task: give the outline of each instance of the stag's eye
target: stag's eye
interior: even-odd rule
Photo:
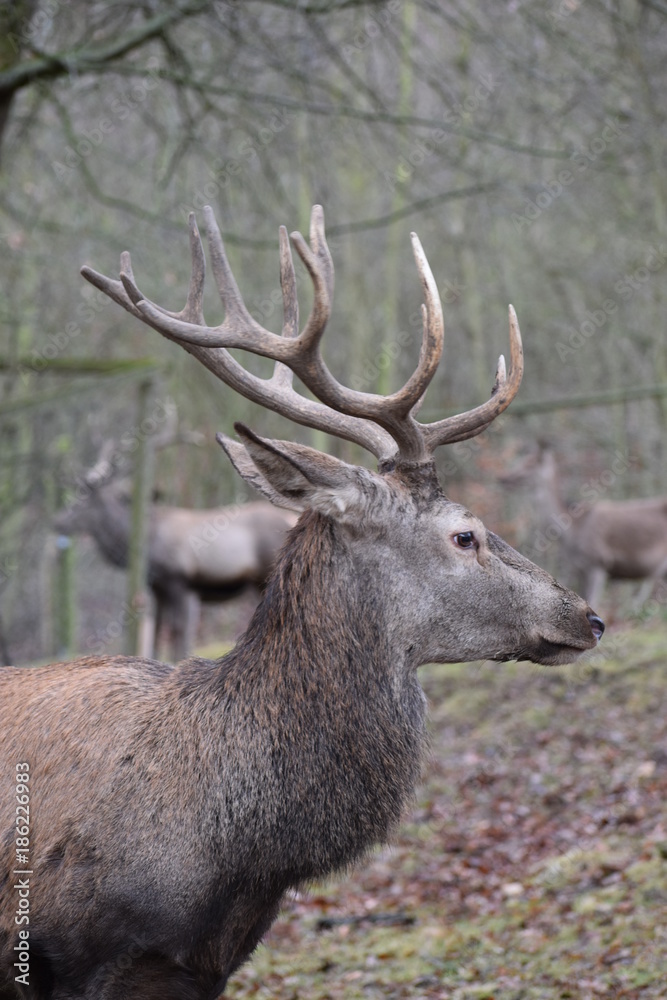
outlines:
[[[475,535],[472,531],[466,531],[454,535],[453,538],[454,543],[459,547],[464,549],[477,548],[477,541]]]

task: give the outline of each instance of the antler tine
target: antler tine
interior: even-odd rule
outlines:
[[[110,278],[85,265],[81,267],[80,272],[85,279],[137,318],[143,321],[144,317],[142,313],[129,298],[122,281]],[[121,268],[123,268],[123,256],[129,258],[129,254],[123,253],[121,257]]]
[[[510,304],[509,309],[510,350],[510,370],[507,376],[504,356],[500,356],[497,369],[495,382],[490,399],[476,408],[427,425],[419,425],[423,433],[430,453],[440,445],[453,443],[471,438],[485,430],[495,418],[507,408],[517,394],[522,379],[524,367],[522,341],[515,309]]]
[[[283,325],[282,334],[284,338],[295,339],[299,334],[299,309],[296,285],[296,279],[287,231],[285,226],[281,226],[279,230],[280,277],[283,302]],[[276,386],[291,389],[293,382],[293,372],[288,366],[280,362],[276,362],[273,375],[271,380]]]
[[[402,415],[406,415],[420,405],[422,399],[435,374],[442,356],[444,344],[444,321],[438,289],[431,269],[418,236],[413,232],[411,238],[416,265],[422,283],[425,301],[421,306],[422,320],[422,340],[418,365],[414,373],[399,392],[388,398]]]
[[[279,230],[280,278],[283,301],[283,325],[282,336],[288,338],[293,339],[299,336],[299,308],[296,284],[296,277],[286,227],[282,225]]]
[[[173,312],[151,302],[151,305],[157,314],[190,324],[202,325],[204,321],[202,305],[206,266],[203,248],[194,213],[190,213],[189,220],[191,259],[191,273],[186,303],[181,312]],[[136,284],[133,272],[130,252],[123,251],[120,258],[120,280],[113,280],[84,265],[81,269],[81,273],[84,278],[119,304],[134,316],[143,321],[147,320],[144,304],[148,301]],[[156,321],[155,328],[169,336]]]
[[[209,250],[211,257],[211,266],[220,298],[224,306],[226,314],[224,323],[217,329],[228,328],[237,328],[238,324],[258,327],[247,309],[227,258],[221,234],[211,206],[204,206],[204,214]],[[222,346],[231,346],[224,343]]]
[[[99,450],[97,458],[93,466],[84,473],[83,478],[85,485],[93,489],[99,487],[111,478],[119,462],[120,455],[117,441],[111,438],[107,438],[103,443]]]
[[[307,269],[313,283],[314,297],[312,309],[305,327],[300,336],[301,349],[306,352],[316,351],[330,317],[334,285],[334,271],[333,262],[325,236],[324,217],[322,206],[316,205],[311,209],[310,230],[310,246],[305,240],[301,233],[297,231],[291,233],[290,238],[299,256]]]
[[[334,281],[334,269],[333,260],[325,236],[324,213],[322,206],[317,204],[311,208],[310,231],[310,240],[311,246],[319,262],[328,292],[329,299],[333,299]]]
[[[191,255],[191,274],[185,308],[180,312],[180,316],[184,321],[204,325],[203,306],[203,296],[205,281],[206,265],[204,252],[194,213],[190,213],[188,218]]]
[[[177,313],[151,302],[152,307],[163,316],[199,326],[205,323],[202,307],[206,268],[204,251],[194,213],[189,213],[189,230],[191,257],[191,271],[185,307]],[[145,318],[145,303],[149,302],[138,288],[133,274],[129,252],[122,252],[120,278],[128,297],[139,311],[140,317]]]

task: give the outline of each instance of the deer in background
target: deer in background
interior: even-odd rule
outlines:
[[[563,500],[561,478],[553,449],[541,444],[536,453],[529,457],[513,477],[530,481],[533,487],[540,522],[536,550],[545,549],[555,540],[560,545],[572,567],[583,575],[585,596],[591,605],[599,604],[607,579],[645,581],[636,600],[641,604],[649,597],[655,583],[667,575],[667,496],[619,501],[599,499],[600,489],[582,488],[582,502],[566,504]],[[615,476],[627,469],[627,461],[623,470],[611,470]]]
[[[194,648],[202,601],[223,601],[235,596],[247,588],[261,589],[288,531],[297,521],[295,513],[261,501],[204,510],[173,507],[154,503],[150,508],[148,528],[148,583],[155,602],[154,629],[143,655],[152,656],[161,637],[168,637],[171,659],[180,660]],[[128,567],[131,530],[131,512],[124,485],[114,479],[124,450],[115,442],[107,439],[95,464],[83,477],[77,499],[57,513],[53,522],[54,529],[65,535],[82,533],[91,535],[104,559],[111,564],[124,569]],[[173,428],[154,442],[156,449],[175,442]]]
[[[222,995],[229,975],[248,957],[273,921],[286,891],[344,869],[390,835],[414,789],[425,752],[425,699],[416,674],[422,663],[481,659],[566,663],[596,646],[605,626],[586,603],[492,533],[468,510],[446,498],[436,476],[435,448],[479,434],[508,406],[518,390],[524,364],[518,324],[510,306],[511,368],[500,358],[492,397],[475,409],[426,425],[414,416],[442,357],[444,330],[439,294],[421,245],[413,233],[413,249],[424,292],[422,348],[416,369],[402,388],[386,397],[347,388],[334,378],[320,354],[320,342],[331,312],[334,275],[319,205],[312,212],[309,243],[297,232],[290,237],[314,284],[311,314],[299,331],[295,273],[286,230],[280,229],[280,265],[285,318],[281,336],[262,328],[249,313],[230,269],[213,212],[206,210],[210,258],[226,316],[220,326],[207,327],[202,311],[205,257],[193,216],[190,223],[192,273],[186,305],[178,314],[148,301],[135,284],[128,253],[122,256],[120,282],[85,267],[84,276],[138,318],[180,344],[237,392],[298,422],[355,442],[376,456],[378,472],[351,465],[304,445],[262,438],[236,423],[237,441],[220,434],[219,441],[239,473],[271,500],[303,511],[283,550],[248,629],[233,651],[218,661],[189,660],[173,666],[132,658],[93,658],[38,669],[0,669],[0,814],[3,818],[0,878],[0,998],[13,998],[20,929],[16,924],[15,773],[29,773],[31,792],[30,990],[35,1000],[77,997],[83,1000],[211,1000]],[[273,377],[264,380],[245,370],[226,348],[241,348],[276,361]],[[294,372],[316,398],[304,397],[291,385]]]

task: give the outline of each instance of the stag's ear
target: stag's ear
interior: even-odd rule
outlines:
[[[269,500],[273,504],[281,508],[300,511],[304,509],[301,505],[292,503],[275,490],[253,462],[244,445],[219,432],[215,437],[241,477],[250,485]]]
[[[313,509],[341,520],[359,515],[365,504],[364,480],[370,473],[303,445],[261,438],[240,422],[234,426],[244,444],[239,444],[219,434],[218,439],[241,476],[277,505],[301,511]]]

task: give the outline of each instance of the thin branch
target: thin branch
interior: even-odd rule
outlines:
[[[667,5],[661,3],[656,0],[640,0],[643,6],[647,7],[667,17]]]
[[[498,188],[500,184],[494,183],[476,185],[442,192],[438,194],[414,201],[395,211],[386,215],[372,219],[361,220],[354,222],[328,226],[327,230],[328,236],[342,235],[355,232],[372,230],[387,227],[402,219],[424,212],[435,206],[448,201],[466,198],[489,192]]]
[[[332,43],[319,20],[311,19],[308,22],[308,28],[317,41],[321,48],[342,73],[344,79],[352,82],[354,90],[358,93],[363,93],[369,98],[371,105],[381,112],[386,111],[386,103],[382,99],[353,68],[343,57],[336,45]]]
[[[167,27],[188,17],[203,12],[207,6],[207,0],[190,0],[147,21],[139,27],[130,30],[120,38],[95,47],[57,54],[43,54],[36,58],[19,64],[0,74],[0,95],[10,94],[40,79],[51,79],[66,75],[98,72],[102,69],[107,69],[110,62],[140,47],[149,41],[162,35]]]
[[[237,87],[228,87],[194,81],[160,68],[154,75],[178,85],[198,89],[204,89],[217,96],[234,96],[252,103],[267,104],[326,117],[349,118],[372,123],[380,123],[398,126],[411,126],[435,129],[534,157],[564,160],[570,159],[574,150],[570,148],[559,150],[528,146],[493,134],[448,123],[441,119],[411,115],[399,115],[382,111],[369,111],[339,104],[333,105],[301,100],[272,94],[264,94]]]
[[[261,0],[265,5],[278,7],[294,13],[323,15],[347,9],[380,6],[384,6],[385,0],[334,0],[328,3],[299,3],[299,0]]]

